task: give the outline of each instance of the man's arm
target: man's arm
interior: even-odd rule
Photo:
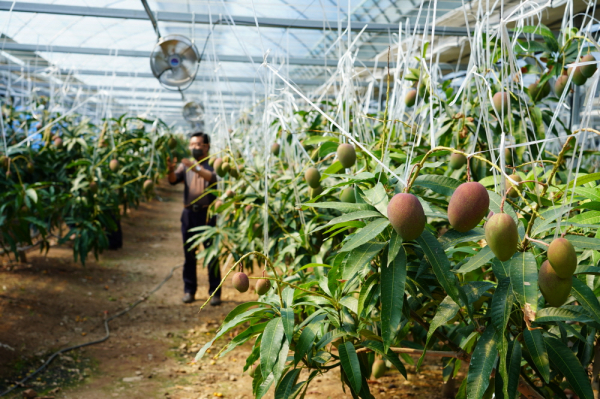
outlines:
[[[191,170],[198,174],[206,181],[213,183],[217,181],[216,173],[204,168],[200,165],[195,165]],[[194,163],[188,159],[184,159],[183,158],[182,163],[186,168],[191,168]]]
[[[175,167],[177,162],[177,158],[175,158],[172,163],[169,158],[167,161],[168,163],[168,180],[171,185],[174,185],[181,182],[183,179],[182,180],[175,171]]]

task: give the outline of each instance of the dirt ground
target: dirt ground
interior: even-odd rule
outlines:
[[[163,280],[172,267],[182,264],[183,258],[179,218],[182,207],[182,187],[171,187],[164,184],[157,189],[158,198],[133,211],[122,221],[124,244],[121,250],[104,252],[97,261],[91,258],[85,267],[73,262],[72,251],[68,246],[53,247],[46,256],[33,249],[28,255],[26,264],[11,263],[7,257],[1,258],[0,277],[0,393],[40,366],[55,350],[101,338],[105,335],[103,319],[128,306]],[[58,358],[43,372],[6,397],[22,397],[24,389],[34,389],[40,397],[92,399],[101,398],[157,398],[194,399],[218,397],[251,399],[251,378],[241,371],[251,347],[248,343],[216,361],[207,356],[197,365],[192,362],[195,352],[213,336],[221,321],[237,304],[257,298],[252,291],[242,294],[225,285],[222,306],[208,307],[199,314],[198,309],[207,297],[206,269],[199,268],[199,290],[195,304],[185,305],[181,303],[182,290],[181,269],[157,292],[130,312],[110,323],[111,337],[105,342],[66,353]],[[409,365],[409,380],[405,379],[396,372],[390,372],[380,380],[371,382],[371,391],[379,398],[441,398],[441,361],[433,360],[425,365],[418,376]],[[351,394],[342,392],[339,373],[331,372],[318,378],[309,388],[307,398],[350,398]],[[216,353],[223,344],[218,342],[212,352]],[[273,398],[273,387],[267,397]]]

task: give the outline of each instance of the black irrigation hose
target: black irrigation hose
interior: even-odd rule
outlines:
[[[169,273],[162,282],[158,284],[155,288],[128,307],[112,316],[104,320],[104,324],[106,333],[106,336],[98,340],[93,341],[62,349],[52,354],[46,362],[36,370],[28,375],[12,387],[0,394],[0,397],[5,396],[14,390],[24,386],[24,382],[25,382],[36,375],[44,369],[59,355],[63,353],[87,346],[101,343],[109,339],[110,333],[108,323],[113,320],[129,312],[142,302],[146,301],[150,296],[161,288],[172,276],[175,270],[183,266],[183,264],[172,268]]]

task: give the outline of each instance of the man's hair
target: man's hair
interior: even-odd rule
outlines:
[[[203,132],[196,132],[192,134],[191,134],[190,138],[193,137],[201,137],[202,139],[204,144],[209,144],[210,146],[210,136],[207,134]]]

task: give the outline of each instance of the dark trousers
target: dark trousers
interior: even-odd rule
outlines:
[[[186,243],[190,238],[197,234],[197,232],[188,232],[191,228],[207,225],[212,226],[216,226],[216,217],[211,218],[207,224],[207,211],[204,209],[199,212],[195,212],[185,207],[181,217],[181,227],[184,245],[185,262],[183,269],[184,293],[195,294],[197,289],[197,273],[196,269],[197,263],[196,255],[190,244]],[[207,267],[209,282],[209,296],[213,293],[221,282],[221,276],[220,269],[218,265],[217,259],[213,259]],[[204,248],[209,248],[212,244],[212,238],[203,242]],[[221,288],[216,295],[220,297],[221,293]]]

